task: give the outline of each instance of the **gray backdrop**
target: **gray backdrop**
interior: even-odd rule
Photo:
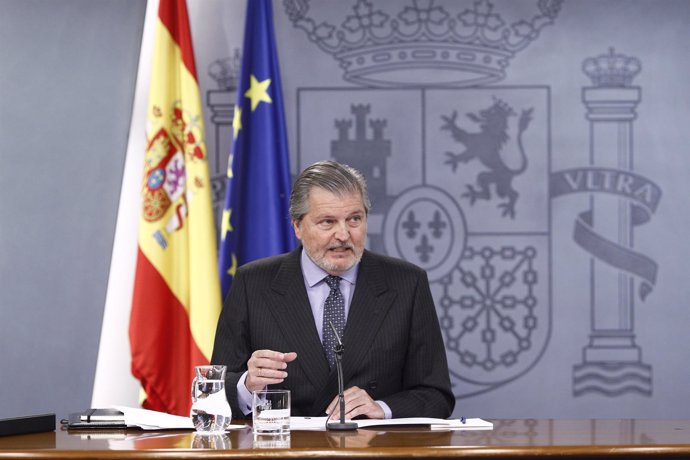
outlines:
[[[413,261],[428,270],[447,346],[458,415],[489,417],[632,418],[689,418],[686,331],[690,323],[685,263],[690,254],[686,147],[690,142],[687,44],[690,40],[690,3],[685,0],[445,1],[375,0],[369,4],[356,1],[273,2],[293,173],[317,159],[333,158],[353,164],[366,173],[373,196],[369,248]],[[2,324],[0,363],[3,383],[24,370],[27,362],[45,377],[0,396],[0,408],[15,412],[64,411],[85,405],[93,374],[140,32],[144,2],[97,4],[66,1],[41,4],[47,26],[30,33],[25,22],[37,19],[31,2],[4,1],[0,32],[3,39],[2,94],[2,174],[0,265]],[[232,129],[231,117],[244,16],[243,0],[189,0],[190,14],[204,107],[210,165],[220,206]],[[98,35],[72,43],[47,39],[61,33],[87,34],[92,25]],[[77,11],[82,29],[58,27],[56,17],[74,18],[66,11]],[[67,49],[70,56],[55,60],[54,53]]]
[[[0,417],[34,413],[56,412],[60,417],[89,406],[100,333],[119,193],[125,154],[146,1],[142,0],[111,1],[73,0],[66,1],[0,0],[0,138],[0,188],[0,322],[0,381],[5,388],[0,394]]]

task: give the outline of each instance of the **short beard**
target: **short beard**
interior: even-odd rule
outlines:
[[[336,265],[332,264],[327,261],[325,256],[317,259],[305,246],[303,247],[308,257],[319,267],[330,274],[333,273],[343,273],[350,269],[356,265],[360,262],[363,254],[363,250],[358,252],[354,246],[346,244],[339,246],[329,248],[329,249],[340,248],[345,247],[351,249],[354,255],[354,259],[353,263],[349,266],[341,269]]]

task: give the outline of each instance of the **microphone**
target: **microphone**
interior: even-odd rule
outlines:
[[[327,424],[327,429],[332,430],[355,430],[359,427],[356,422],[345,422],[345,406],[344,389],[342,363],[342,355],[344,351],[344,347],[332,321],[329,320],[329,324],[335,336],[337,343],[334,348],[336,359],[336,364],[338,379],[338,390],[340,414],[340,422],[331,422]]]

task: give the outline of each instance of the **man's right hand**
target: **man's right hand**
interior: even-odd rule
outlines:
[[[248,361],[248,371],[245,383],[246,388],[251,392],[263,389],[268,385],[282,383],[288,374],[283,370],[287,368],[287,363],[294,361],[298,357],[295,352],[284,353],[270,350],[256,350],[252,355]]]

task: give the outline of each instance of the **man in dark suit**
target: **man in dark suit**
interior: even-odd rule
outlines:
[[[436,417],[448,418],[456,404],[451,389],[444,345],[426,274],[423,270],[407,262],[376,254],[364,249],[370,204],[364,179],[356,169],[330,161],[323,161],[306,168],[295,182],[290,199],[290,211],[293,227],[301,246],[292,252],[246,264],[238,269],[219,320],[211,363],[227,365],[226,391],[235,417],[251,413],[251,392],[267,387],[291,389],[293,416],[320,416],[327,412],[335,420],[339,418],[337,375],[332,351],[336,339],[330,324],[337,329],[345,348],[342,359],[345,388],[346,418]]]

